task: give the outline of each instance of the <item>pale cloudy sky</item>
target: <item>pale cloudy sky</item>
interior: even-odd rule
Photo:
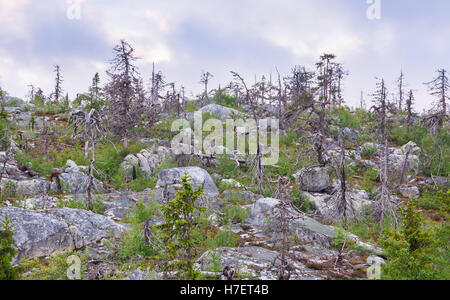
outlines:
[[[76,93],[86,91],[95,72],[99,72],[104,81],[112,48],[122,37],[134,45],[140,60],[138,64],[144,77],[149,78],[153,61],[170,81],[174,81],[197,93],[200,89],[199,81],[202,70],[215,74],[212,85],[225,84],[231,80],[230,70],[238,71],[252,83],[255,76],[274,74],[277,67],[284,75],[297,63],[312,68],[322,52],[335,53],[351,74],[345,82],[346,102],[351,105],[358,105],[361,89],[367,95],[374,91],[376,77],[384,77],[391,87],[390,91],[395,92],[395,81],[402,68],[405,73],[408,87],[416,90],[419,110],[429,106],[432,100],[427,94],[423,83],[431,80],[437,68],[450,69],[450,20],[448,16],[450,5],[449,0],[381,0],[381,20],[368,20],[366,12],[369,6],[365,0],[127,0],[0,0],[0,85],[12,95],[23,97],[31,83],[42,88],[49,95],[53,86],[53,65],[58,64],[62,67],[65,89],[73,97]],[[79,2],[81,10],[81,19],[69,19],[67,13],[69,7]]]

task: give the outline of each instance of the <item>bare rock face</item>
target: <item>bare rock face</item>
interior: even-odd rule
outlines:
[[[313,168],[306,168],[302,169],[299,173],[295,174],[294,176],[298,185],[303,191],[312,192],[321,192],[327,189],[330,185],[330,177],[329,170],[324,167],[315,167]]]
[[[70,251],[77,250],[111,236],[119,238],[124,229],[123,226],[115,223],[106,217],[83,210],[62,208],[64,209],[52,209],[44,211],[34,211],[21,209],[13,207],[4,207],[0,209],[0,223],[7,217],[12,221],[15,242],[14,246],[20,251],[15,259],[17,262],[26,257],[30,259],[48,256],[66,250]]]
[[[309,244],[317,245],[321,247],[329,247],[337,235],[335,227],[321,224],[321,223],[305,215],[300,213],[293,209],[288,209],[287,213],[289,220],[289,230],[291,234],[295,234],[298,239],[303,242]],[[271,232],[275,232],[278,226],[276,217],[279,213],[280,200],[269,198],[265,198],[257,201],[252,207],[250,215],[245,224],[256,227],[265,228],[265,231]],[[380,253],[382,251],[375,248],[375,247],[361,242],[357,236],[348,233],[349,238],[361,246],[365,247],[370,252]],[[274,236],[273,238],[278,238]]]
[[[157,184],[158,187],[164,187],[166,184],[170,186],[181,184],[181,178],[187,173],[191,178],[191,183],[195,189],[199,186],[203,186],[205,194],[212,196],[219,196],[219,191],[217,187],[209,173],[205,170],[198,167],[187,167],[185,168],[181,168],[167,169],[160,172],[159,177]]]

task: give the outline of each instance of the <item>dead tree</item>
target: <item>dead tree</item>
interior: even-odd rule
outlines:
[[[30,102],[34,100],[36,89],[34,85],[33,84],[29,84],[28,86],[30,89],[28,96],[29,94],[29,100]]]
[[[203,72],[201,76],[200,83],[203,84],[204,88],[204,90],[201,98],[202,102],[203,105],[210,100],[209,97],[209,93],[208,86],[210,79],[214,77],[210,72]]]
[[[441,129],[447,117],[447,102],[450,98],[449,92],[450,86],[448,78],[446,74],[447,72],[444,68],[437,71],[438,75],[432,82],[425,83],[428,87],[430,95],[435,96],[438,100],[434,105],[433,111],[433,115],[431,116],[435,121],[434,123]]]
[[[413,125],[413,112],[414,98],[414,94],[412,90],[411,91],[410,89],[408,98],[406,102],[407,118],[406,123],[409,131],[411,126]]]
[[[333,166],[340,183],[339,186],[333,195],[331,199],[331,203],[327,218],[334,221],[335,220],[343,221],[345,228],[347,225],[347,220],[355,215],[353,203],[351,198],[347,194],[348,190],[347,183],[347,179],[345,165],[345,157],[346,157],[344,144],[343,141],[343,134],[341,133],[339,138],[340,154],[339,163],[335,159]]]
[[[290,75],[285,78],[285,82],[287,90],[287,96],[289,100],[289,104],[296,106],[306,106],[310,103],[303,103],[301,102],[303,94],[310,93],[313,83],[313,79],[315,75],[314,72],[307,71],[305,67],[301,66],[295,66],[292,70]]]
[[[119,45],[115,46],[113,50],[114,58],[111,62],[111,68],[106,73],[110,77],[110,81],[105,88],[106,93],[108,97],[108,103],[107,110],[109,114],[109,119],[113,132],[118,136],[123,138],[124,147],[128,147],[129,130],[135,126],[141,123],[143,100],[143,88],[141,79],[137,68],[133,63],[138,59],[134,54],[134,49],[126,41],[122,40]]]
[[[278,266],[278,280],[290,280],[292,268],[288,260],[290,255],[290,247],[291,245],[289,231],[289,225],[293,220],[290,214],[290,209],[292,205],[290,201],[286,200],[288,190],[290,183],[289,178],[285,177],[278,176],[277,187],[277,197],[280,201],[279,205],[275,207],[273,211],[275,224],[274,225],[275,230],[274,234],[280,234],[281,236],[280,254],[276,257],[273,263],[274,266]]]
[[[246,104],[250,103],[250,90],[247,85],[243,77],[236,72],[232,71],[231,72],[234,80],[230,85],[231,88],[235,90],[237,98],[237,101],[238,105]]]
[[[58,105],[60,101],[61,97],[62,99],[63,90],[62,88],[63,78],[60,71],[60,67],[59,65],[55,65],[54,67],[55,77],[55,86],[54,91],[52,95],[54,99],[53,103],[56,105]]]
[[[333,72],[334,78],[332,84],[333,85],[332,94],[333,99],[332,101],[334,105],[342,105],[344,102],[343,93],[343,82],[345,77],[349,75],[349,72],[345,70],[342,64],[338,63],[337,62],[334,66],[335,71]]]
[[[398,93],[399,98],[398,103],[398,107],[399,111],[402,111],[403,107],[404,97],[404,75],[403,71],[401,71],[400,76],[397,81]]]
[[[92,199],[93,177],[94,166],[95,160],[95,147],[97,142],[102,139],[105,131],[102,126],[102,117],[99,112],[93,109],[88,113],[80,111],[73,113],[72,112],[69,123],[74,127],[74,131],[81,137],[87,140],[87,145],[91,144],[90,151],[92,156],[89,167],[89,180],[87,192],[88,200],[88,206],[89,210],[93,209]]]
[[[155,72],[155,64],[153,63],[152,75],[150,85],[150,97],[149,99],[151,104],[156,103],[158,103],[162,98],[160,94],[163,89],[165,85],[165,80],[163,75],[161,71]]]
[[[380,230],[380,234],[383,230],[383,224],[386,215],[390,215],[396,219],[396,213],[392,201],[392,197],[389,188],[389,183],[390,179],[389,172],[389,164],[390,166],[389,158],[388,135],[388,129],[386,120],[387,110],[388,112],[387,94],[388,94],[384,79],[381,79],[377,84],[377,90],[373,95],[375,104],[372,108],[377,118],[377,125],[378,139],[380,144],[383,144],[383,154],[380,160],[381,180],[381,185],[378,191],[378,201],[375,205],[375,216],[379,222]]]

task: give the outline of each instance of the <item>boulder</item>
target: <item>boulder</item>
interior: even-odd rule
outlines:
[[[295,174],[294,176],[298,185],[303,191],[312,192],[321,192],[327,189],[330,185],[330,177],[329,170],[325,167],[315,167],[313,168],[306,168],[302,169],[299,173]]]
[[[119,238],[124,229],[124,227],[103,216],[95,214],[89,211],[63,208],[64,209],[52,209],[44,211],[34,211],[10,207],[0,208],[0,223],[7,217],[11,220],[15,234],[14,238],[15,242],[14,245],[19,251],[15,261],[18,262],[25,257],[31,259],[48,256],[65,250],[72,251],[77,250],[111,236]]]
[[[74,161],[70,160],[68,160],[64,169],[64,172],[69,173],[71,173],[84,172],[82,171],[86,172],[88,171],[88,167],[86,166],[78,166]]]
[[[420,155],[422,151],[420,147],[415,143],[411,141],[410,142],[404,145],[401,149],[404,155],[406,155],[409,151],[410,155],[420,156],[418,155]]]
[[[403,197],[410,199],[418,199],[420,196],[420,191],[418,187],[414,186],[410,186],[402,185],[400,188],[400,192]]]
[[[328,225],[324,225],[317,221],[291,208],[287,209],[287,218],[289,218],[289,230],[291,234],[295,234],[298,240],[306,244],[316,245],[322,247],[330,247],[336,236],[336,228]],[[280,200],[269,198],[265,198],[257,201],[252,207],[249,217],[245,222],[245,224],[261,228],[270,233],[279,231],[276,216],[280,214],[279,212]],[[365,248],[368,252],[381,253],[382,251],[371,245],[361,242],[357,236],[348,233],[349,238],[359,245]],[[280,237],[273,234],[271,239],[279,239]]]
[[[196,167],[187,167],[185,168],[180,168],[168,169],[161,171],[159,175],[159,179],[157,183],[157,187],[163,187],[166,185],[171,186],[181,184],[181,178],[187,173],[191,178],[191,182],[195,190],[199,185],[203,186],[205,194],[212,196],[219,196],[219,191],[217,187],[209,173],[203,169]]]
[[[204,113],[208,113],[222,120],[228,119],[235,115],[236,116],[242,114],[238,111],[234,109],[215,104],[211,104],[205,106],[198,111],[199,112]]]
[[[17,184],[17,193],[20,195],[25,197],[39,195],[43,194],[47,194],[49,192],[51,184],[47,181],[39,179],[34,179],[32,180],[18,181]]]
[[[308,199],[314,206],[316,210],[321,216],[325,216],[329,215],[330,209],[332,209],[331,204],[331,196],[327,194],[309,193],[305,192],[304,195],[308,197]],[[374,203],[370,200],[367,192],[360,190],[354,190],[352,191],[348,191],[346,195],[348,200],[351,200],[355,211],[353,212],[357,213],[362,211],[363,207],[368,207]]]
[[[404,149],[389,148],[391,153],[389,157],[392,167],[393,171],[399,174],[403,171],[404,165],[407,173],[412,171],[417,175],[419,172],[419,156],[414,154],[414,147],[410,146],[412,150],[408,156],[408,159],[406,162],[407,155],[407,149],[404,153]]]
[[[81,172],[73,172],[69,173],[63,173],[59,175],[59,179],[61,186],[62,191],[58,191],[58,186],[56,178],[53,178],[53,181],[51,185],[51,190],[55,192],[65,192],[67,188],[70,194],[83,194],[87,192],[89,184],[89,176]],[[93,188],[92,193],[103,193],[105,191],[101,182],[94,178],[93,181]]]
[[[4,191],[6,187],[11,197],[23,196],[24,197],[29,197],[48,193],[50,189],[50,183],[42,179],[23,180],[19,181],[7,179],[3,179],[0,184],[0,186]]]

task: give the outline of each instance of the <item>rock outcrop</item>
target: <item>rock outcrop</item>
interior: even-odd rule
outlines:
[[[153,176],[155,169],[169,157],[172,151],[168,148],[160,146],[156,146],[149,149],[145,149],[137,154],[131,154],[127,156],[122,164],[123,169],[124,168],[126,176],[131,177],[133,168],[134,167],[139,169],[148,176]]]
[[[181,178],[187,173],[188,176],[190,176],[192,185],[196,189],[199,185],[203,187],[206,195],[213,196],[219,196],[219,191],[214,181],[208,172],[198,167],[187,167],[185,168],[180,168],[168,169],[164,170],[159,173],[159,179],[157,183],[157,187],[163,187],[166,185],[170,186],[177,185],[181,184]]]
[[[70,251],[77,250],[111,236],[119,238],[124,229],[123,226],[115,223],[106,217],[84,210],[61,208],[63,209],[53,209],[42,211],[34,211],[11,207],[0,208],[0,222],[7,218],[11,220],[15,234],[15,246],[19,252],[16,259],[17,262],[26,257],[30,259],[48,256],[66,250]]]

